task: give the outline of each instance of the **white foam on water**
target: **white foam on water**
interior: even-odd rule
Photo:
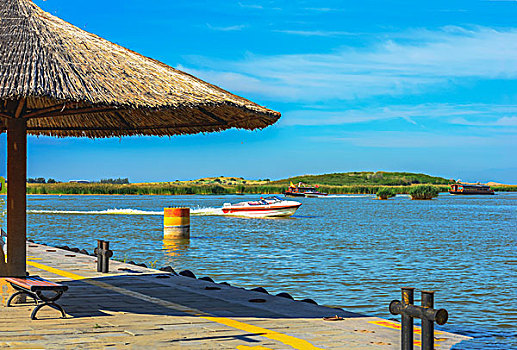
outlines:
[[[119,209],[115,208],[111,209],[96,211],[78,211],[56,210],[29,210],[28,213],[37,214],[53,214],[76,215],[163,215],[163,211],[146,211],[134,209]]]
[[[146,215],[163,216],[165,212],[161,211],[147,211],[135,209],[123,209],[113,208],[115,209],[98,210],[88,211],[66,210],[29,210],[28,213],[35,214],[50,214],[73,215]],[[222,208],[217,208],[210,207],[206,208],[191,208],[191,215],[196,215],[200,216],[207,215],[226,215],[222,212]]]
[[[222,208],[207,207],[205,208],[191,208],[191,215],[202,216],[218,216],[225,215],[222,210]]]

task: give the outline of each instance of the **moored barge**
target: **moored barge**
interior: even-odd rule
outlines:
[[[318,191],[318,185],[314,186],[315,187],[311,186],[301,183],[303,182],[299,182],[298,185],[294,185],[292,182],[289,187],[284,193],[285,196],[292,197],[318,197],[327,196],[327,193],[323,193]]]
[[[449,190],[449,194],[460,195],[493,195],[496,193],[488,185],[458,184],[451,184],[451,190]]]

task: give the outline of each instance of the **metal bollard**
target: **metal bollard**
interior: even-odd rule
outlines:
[[[113,252],[109,249],[109,241],[99,240],[97,240],[98,242],[97,248],[95,248],[94,253],[96,254],[97,258],[97,271],[100,272],[105,273],[109,272],[109,258],[113,256]]]
[[[403,313],[401,316],[402,330],[402,344],[401,349],[406,350],[413,349],[414,337],[414,331],[413,318],[410,316]],[[413,305],[414,301],[414,288],[402,288],[402,305],[406,307],[409,305]]]
[[[393,315],[401,314],[402,318],[401,341],[401,350],[413,350],[413,318],[420,318],[422,321],[422,330],[421,334],[422,350],[434,350],[434,322],[442,325],[446,323],[448,319],[448,312],[444,309],[433,310],[434,302],[434,291],[422,291],[421,306],[412,305],[414,301],[413,296],[414,288],[402,288],[402,302],[394,300],[390,303],[389,310]]]
[[[97,240],[98,243],[96,248],[94,249],[94,253],[97,257],[97,272],[101,272],[102,271],[103,259],[102,254],[101,256],[100,252],[102,248],[102,244],[103,240]]]
[[[422,334],[431,335],[430,338],[428,335],[426,338],[422,336],[422,350],[434,350],[434,325],[433,321],[429,320],[428,318],[424,317],[422,320]],[[433,309],[434,303],[434,291],[422,291],[421,304],[422,308]]]

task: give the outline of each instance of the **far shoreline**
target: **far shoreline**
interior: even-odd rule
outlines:
[[[318,188],[318,191],[332,195],[376,194],[381,190],[389,189],[390,193],[397,194],[408,194],[411,189],[419,185],[430,185],[434,187],[441,193],[447,192],[451,189],[450,185],[460,181],[420,173],[372,171],[363,171],[359,172],[337,173],[317,175],[302,175],[279,180],[262,179],[252,180],[241,177],[231,177],[225,176],[201,178],[196,180],[129,183],[128,178],[104,179],[97,182],[90,182],[86,180],[74,180],[67,182],[58,182],[54,179],[36,178],[28,178],[26,195],[132,195],[136,196],[143,195],[241,195],[245,194],[256,195],[282,195],[293,184],[304,184]],[[490,187],[497,192],[517,192],[517,185],[506,185],[491,182]],[[6,194],[6,186],[2,186],[2,194]],[[0,180],[4,184],[2,176]]]
[[[240,188],[238,193],[234,187],[225,186],[209,187],[211,186],[188,187],[177,186],[173,187],[165,186],[145,186],[147,187],[128,185],[104,185],[100,188],[95,185],[69,186],[66,184],[60,184],[61,186],[40,185],[27,187],[27,196],[36,196],[40,195],[51,196],[123,196],[187,196],[194,195],[217,196],[224,196],[233,195],[237,196],[248,195],[283,195],[286,188],[282,186],[251,186],[243,191]],[[382,188],[389,188],[393,190],[395,195],[405,194],[409,194],[409,190],[415,186],[319,186],[320,190],[331,195],[375,195]],[[517,192],[517,186],[513,185],[507,185],[503,186],[490,186],[496,193]],[[430,185],[437,188],[440,193],[449,193],[450,186],[441,185]],[[7,196],[3,192],[0,196]]]

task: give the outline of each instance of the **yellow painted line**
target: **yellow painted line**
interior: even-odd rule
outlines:
[[[398,330],[401,330],[401,324],[395,322],[384,320],[381,321],[369,321],[368,323],[376,324],[377,325]],[[421,334],[421,328],[416,326],[414,328],[414,333],[417,334]],[[414,345],[421,346],[422,344],[420,340],[414,340]],[[439,338],[435,337],[435,341],[443,341],[447,339],[445,338]],[[439,334],[443,334],[445,333],[439,331],[435,331],[434,333],[435,335]],[[439,344],[435,344],[436,348],[441,346]]]
[[[296,349],[311,350],[321,350],[321,348],[316,347],[310,343],[304,340],[280,333],[244,323],[231,319],[222,317],[218,317],[202,316],[201,318],[209,320],[218,323],[226,325],[230,327],[246,331],[246,332],[259,334],[260,336],[264,337],[281,342],[292,347]]]
[[[55,274],[75,280],[80,280],[88,278],[72,273],[61,270],[39,263],[31,261],[27,261],[27,265],[35,267]]]
[[[385,327],[399,330],[401,329],[401,325],[400,323],[384,320],[380,321],[371,321],[367,322],[370,323]],[[416,326],[414,328],[414,333],[419,334],[421,334],[421,328]],[[443,332],[439,331],[435,331],[434,333],[435,335],[440,334],[444,334]]]
[[[97,280],[90,280],[86,277],[54,268],[49,266],[34,262],[28,261],[28,265],[50,272],[57,275],[75,280],[80,280],[85,283],[110,290],[142,300],[189,314],[210,321],[221,324],[247,332],[256,334],[269,339],[275,340],[299,350],[323,350],[302,339],[291,336],[274,331],[252,325],[224,317],[214,317],[205,312],[174,303],[122,288]]]

